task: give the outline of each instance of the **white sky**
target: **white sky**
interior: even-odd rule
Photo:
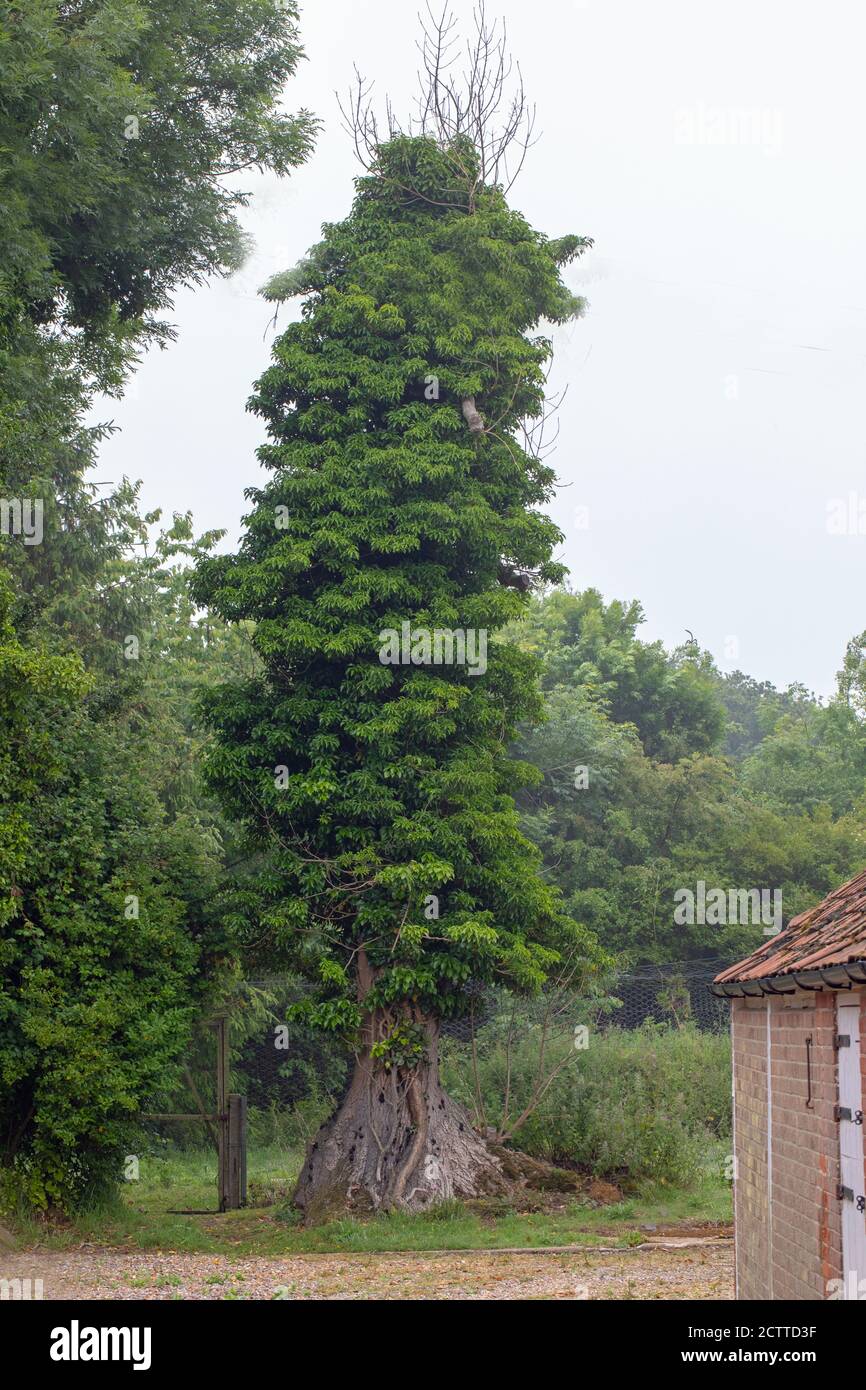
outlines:
[[[649,618],[642,635],[676,645],[690,628],[726,670],[738,667],[783,686],[794,679],[829,694],[848,638],[866,627],[866,484],[863,391],[866,372],[866,183],[864,173],[866,8],[856,0],[725,0],[488,0],[489,12],[504,15],[529,94],[537,102],[540,137],[511,196],[533,225],[553,237],[570,231],[594,237],[595,251],[565,272],[570,285],[591,300],[587,318],[557,333],[552,390],[568,385],[554,462],[564,486],[552,511],[566,536],[563,553],[574,587],[596,586],[609,598],[639,598]],[[254,451],[264,431],[244,409],[253,382],[269,361],[272,310],[255,293],[267,276],[296,262],[318,238],[320,225],[348,212],[356,167],[333,92],[347,88],[355,62],[404,113],[414,86],[416,5],[410,0],[307,0],[300,21],[308,60],[285,94],[288,109],[309,106],[326,122],[312,160],[288,180],[249,177],[255,195],[244,221],[258,248],[240,275],[176,299],[177,344],[146,359],[124,401],[102,409],[123,431],[103,447],[99,479],[141,478],[146,506],[193,512],[198,528],[225,526],[234,544],[244,509],[243,490],[262,476]],[[863,535],[828,532],[828,506],[851,495],[864,512]],[[469,21],[472,0],[453,0],[456,14]],[[575,524],[579,507],[589,508],[588,530]]]

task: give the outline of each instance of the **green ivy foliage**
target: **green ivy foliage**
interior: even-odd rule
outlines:
[[[261,675],[206,692],[202,708],[216,738],[209,756],[209,782],[263,859],[254,890],[237,895],[232,916],[237,938],[261,958],[299,967],[320,986],[305,1015],[315,1024],[350,1034],[359,1022],[356,968],[362,946],[376,978],[365,1005],[416,1006],[438,1017],[464,1012],[478,982],[495,981],[538,990],[565,955],[594,969],[595,942],[563,912],[557,892],[540,876],[538,854],[519,831],[513,795],[529,773],[506,756],[517,721],[539,712],[535,660],[513,645],[491,644],[484,673],[455,664],[385,664],[379,656],[383,632],[395,628],[495,631],[525,610],[526,598],[514,575],[552,583],[563,573],[553,554],[560,535],[542,508],[552,493],[554,473],[518,440],[519,425],[540,415],[550,340],[538,325],[562,321],[582,309],[561,280],[560,267],[589,244],[578,237],[551,243],[509,206],[499,187],[482,187],[470,202],[474,152],[442,150],[431,139],[401,136],[382,146],[345,222],[325,227],[322,241],[296,270],[270,283],[270,297],[304,294],[301,317],[281,334],[251,403],[270,433],[259,455],[273,477],[250,495],[253,507],[239,554],[204,559],[195,580],[196,596],[230,623],[254,620]],[[470,397],[484,417],[484,432],[471,433],[462,407]]]

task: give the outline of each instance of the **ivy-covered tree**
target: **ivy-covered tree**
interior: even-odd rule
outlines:
[[[295,1197],[309,1217],[334,1206],[414,1208],[499,1186],[500,1163],[440,1085],[436,1050],[442,1021],[465,1014],[485,983],[536,992],[565,956],[591,973],[598,958],[593,938],[563,913],[558,895],[540,878],[538,854],[519,831],[512,795],[526,773],[506,755],[517,721],[539,710],[535,661],[515,646],[486,640],[524,608],[528,585],[559,579],[556,527],[540,509],[552,492],[553,471],[518,440],[523,423],[541,417],[550,340],[536,326],[565,320],[582,309],[561,280],[561,269],[589,243],[576,235],[549,241],[509,206],[494,168],[497,143],[450,108],[453,119],[377,141],[361,118],[370,160],[348,219],[331,227],[299,268],[271,282],[271,298],[303,295],[302,317],[281,334],[251,404],[270,432],[260,456],[273,478],[249,496],[254,504],[239,554],[205,560],[196,579],[197,596],[231,623],[253,619],[261,675],[207,693],[204,710],[217,739],[209,761],[209,780],[267,861],[255,889],[236,904],[236,930],[255,955],[303,968],[319,985],[305,1012],[310,1023],[340,1031],[356,1049],[355,1071],[345,1100],[309,1149]]]

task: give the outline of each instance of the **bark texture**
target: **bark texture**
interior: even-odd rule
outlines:
[[[310,1223],[322,1220],[338,1211],[421,1210],[453,1197],[462,1198],[503,1192],[507,1185],[500,1160],[473,1128],[467,1115],[443,1090],[439,1080],[438,1023],[413,1015],[413,1023],[424,1031],[424,1058],[414,1067],[388,1066],[371,1054],[371,1046],[394,1027],[394,1016],[379,1010],[371,1015],[362,1052],[358,1056],[350,1088],[336,1114],[324,1125],[310,1145],[293,1199]]]

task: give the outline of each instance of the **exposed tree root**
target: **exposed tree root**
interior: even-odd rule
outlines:
[[[430,1020],[421,1020],[425,1039],[423,1059],[415,1067],[388,1066],[383,1059],[372,1056],[369,1044],[358,1058],[350,1088],[336,1114],[325,1124],[309,1147],[293,1199],[310,1222],[318,1222],[337,1211],[422,1210],[452,1198],[469,1198],[506,1192],[508,1186],[500,1159],[472,1126],[468,1116],[444,1091],[439,1080],[437,1024]],[[371,1036],[383,1036],[393,1021],[377,1013],[371,1024]]]

